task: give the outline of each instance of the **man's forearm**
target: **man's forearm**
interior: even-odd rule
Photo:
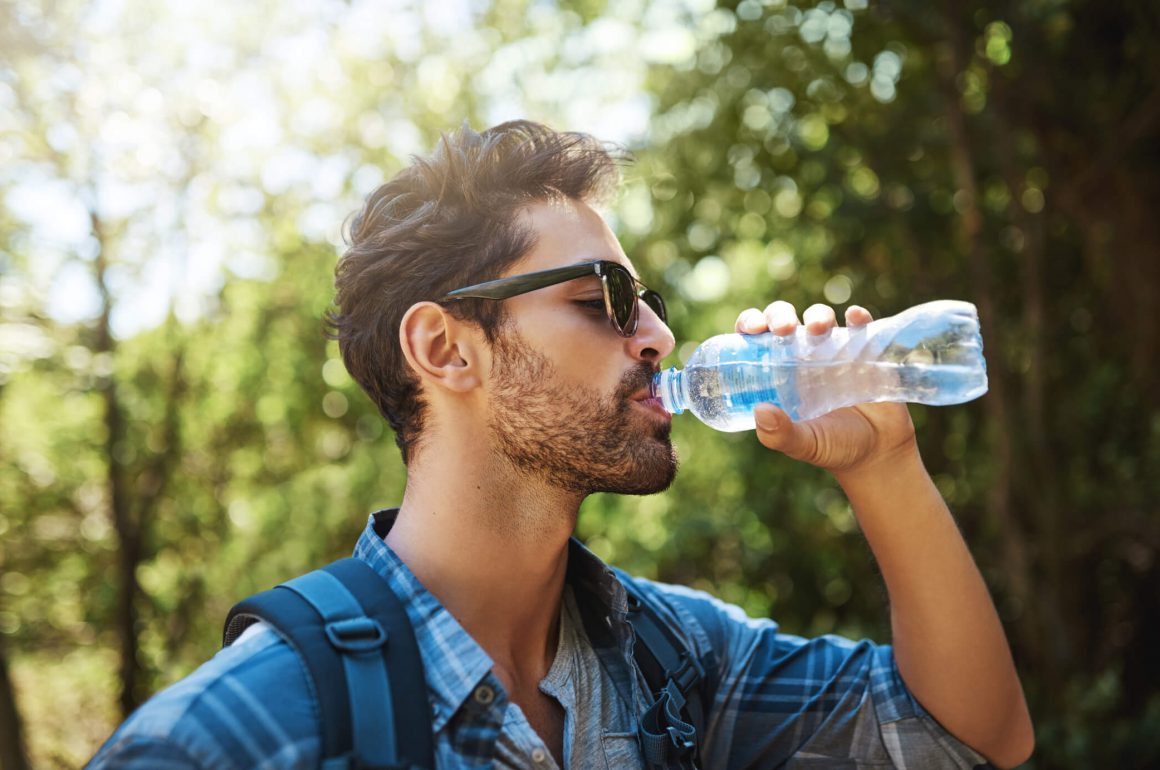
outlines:
[[[895,657],[904,681],[917,699],[948,730],[997,765],[1011,767],[1025,760],[1034,746],[1031,722],[1006,639],[989,593],[947,507],[915,450],[888,463],[838,476],[882,571],[890,598]]]

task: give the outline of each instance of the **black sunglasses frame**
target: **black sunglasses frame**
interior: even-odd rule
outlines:
[[[606,314],[614,329],[623,337],[632,337],[639,325],[639,300],[643,299],[658,316],[662,322],[667,322],[667,312],[664,301],[660,294],[644,286],[621,264],[606,259],[501,278],[457,289],[444,295],[440,301],[445,302],[467,299],[483,299],[502,300],[585,276],[594,275],[600,277]],[[628,318],[622,320],[617,317],[617,308],[625,307],[622,297],[613,297],[614,286],[632,285],[632,305]]]

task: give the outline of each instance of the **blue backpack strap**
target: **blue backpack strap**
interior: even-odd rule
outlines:
[[[636,634],[634,656],[655,700],[639,720],[639,737],[648,767],[652,770],[694,770],[698,765],[699,739],[704,727],[703,679],[706,673],[693,651],[674,633],[669,624],[631,577],[619,570],[614,570],[628,593],[628,619]]]
[[[247,626],[258,620],[266,621],[295,649],[308,671],[321,709],[323,770],[434,767],[433,746],[425,679],[417,643],[403,604],[380,576],[362,561],[349,557],[242,601],[231,610],[226,623],[224,644],[231,644]]]

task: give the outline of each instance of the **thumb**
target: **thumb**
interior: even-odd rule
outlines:
[[[754,412],[757,430],[757,437],[761,444],[772,450],[778,451],[794,459],[800,459],[810,454],[813,433],[808,427],[793,422],[783,410],[770,404],[761,404],[756,407]]]

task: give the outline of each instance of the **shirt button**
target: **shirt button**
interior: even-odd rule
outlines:
[[[532,760],[537,764],[543,764],[547,758],[547,754],[545,750],[539,747],[535,747],[531,753]]]
[[[474,690],[473,695],[474,700],[478,703],[485,706],[491,704],[495,698],[495,692],[489,685],[481,685]]]

